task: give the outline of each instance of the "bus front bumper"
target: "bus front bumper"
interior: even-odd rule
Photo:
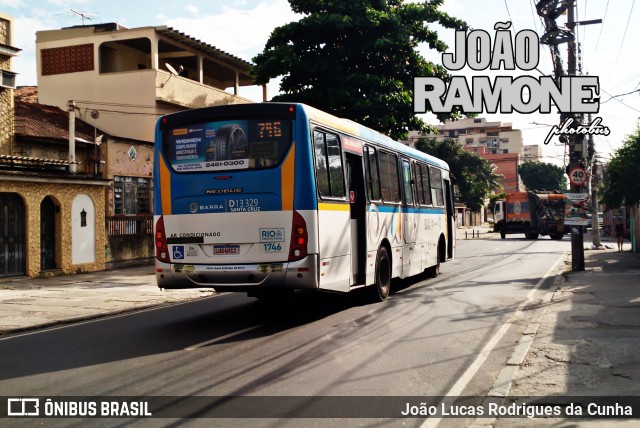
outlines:
[[[213,288],[219,291],[248,291],[265,288],[318,289],[318,258],[316,254],[311,254],[301,260],[293,262],[231,265],[209,265],[166,263],[155,260],[157,286],[164,289]]]

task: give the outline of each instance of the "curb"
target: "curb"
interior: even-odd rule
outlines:
[[[34,325],[5,329],[0,329],[0,340],[19,334],[31,332],[35,330],[50,329],[56,327],[61,327],[66,325],[92,321],[100,319],[106,319],[136,312],[143,312],[164,307],[174,306],[216,296],[213,293],[212,295],[172,302],[168,302],[146,305],[129,308],[71,317]]]

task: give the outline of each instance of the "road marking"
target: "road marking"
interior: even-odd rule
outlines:
[[[553,264],[543,276],[534,286],[527,295],[527,299],[519,305],[514,313],[501,327],[487,343],[470,366],[445,395],[445,397],[457,397],[461,395],[463,391],[479,370],[495,347],[512,325],[521,315],[523,309],[533,298],[538,289],[557,267],[559,263],[565,259],[567,253],[563,253],[561,257]],[[421,428],[435,428],[440,422],[442,418],[427,418],[421,426]]]
[[[199,348],[221,341],[255,330],[263,327],[263,325],[257,325],[255,326],[249,327],[239,331],[233,332],[223,336],[217,337],[213,339],[193,345],[183,349],[189,351]]]

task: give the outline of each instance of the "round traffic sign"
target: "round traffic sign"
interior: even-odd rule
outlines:
[[[571,183],[576,186],[583,186],[586,182],[588,177],[587,173],[584,168],[580,167],[575,167],[569,171],[569,179]]]

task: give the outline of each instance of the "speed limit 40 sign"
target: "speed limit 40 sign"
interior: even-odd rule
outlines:
[[[569,174],[569,179],[572,184],[576,186],[582,186],[586,184],[588,176],[584,168],[580,167],[575,167],[569,171],[568,176]]]

